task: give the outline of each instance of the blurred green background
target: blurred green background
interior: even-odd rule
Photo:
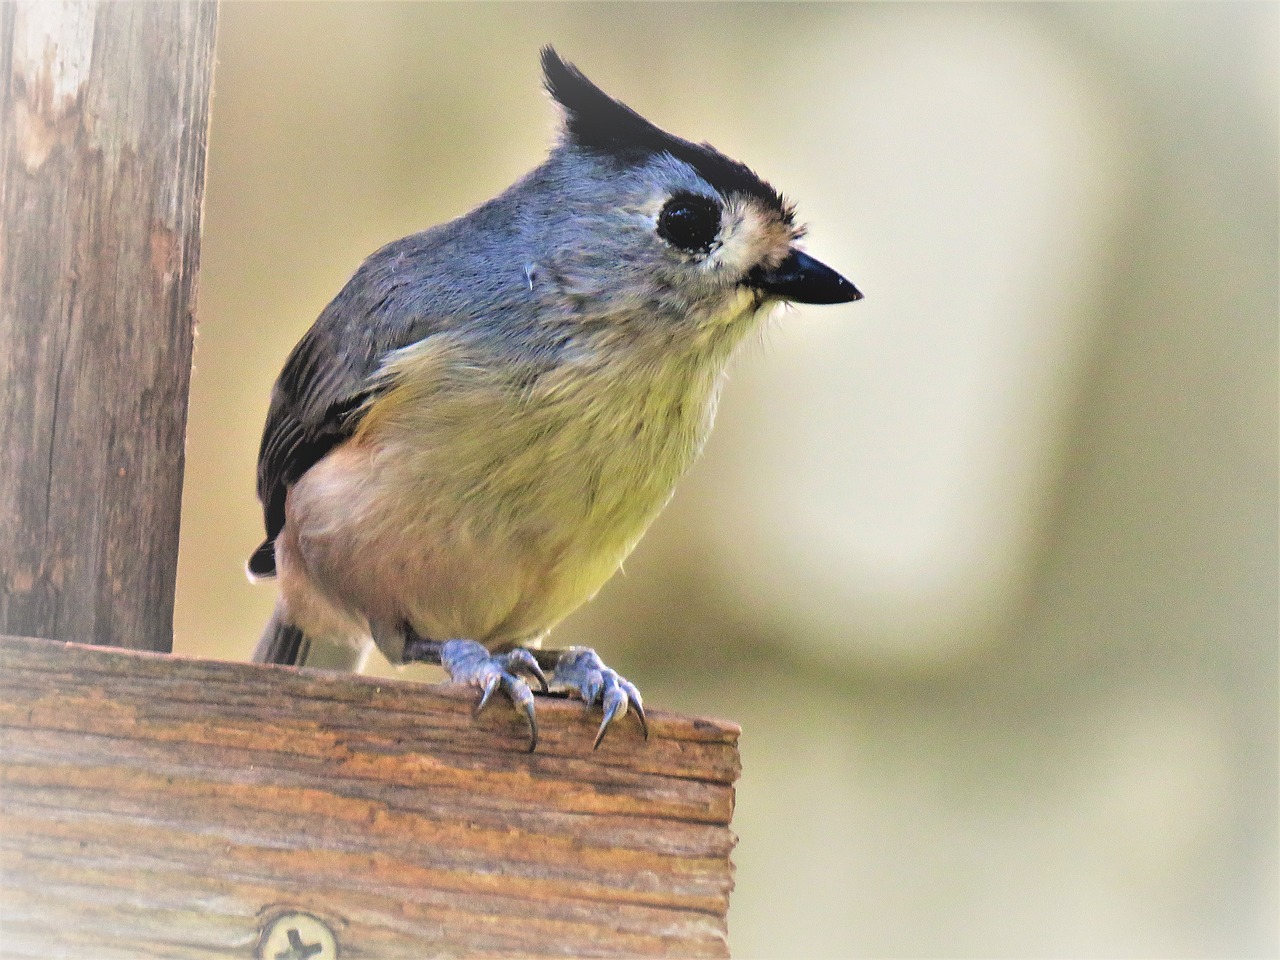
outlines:
[[[555,634],[556,644],[588,642],[641,687],[649,705],[734,719],[743,727],[731,944],[737,956],[1263,956],[1277,953],[1277,102],[1280,8],[1272,4],[650,5],[228,4],[220,15],[175,643],[179,653],[245,659],[273,603],[273,588],[247,584],[241,566],[262,533],[253,491],[256,448],[272,381],[289,349],[367,253],[387,241],[465,212],[538,163],[554,133],[554,111],[539,86],[537,48],[550,41],[600,84],[666,128],[744,159],[797,202],[811,252],[847,274],[868,296],[853,306],[787,309],[737,358],[709,450],[619,577]]]

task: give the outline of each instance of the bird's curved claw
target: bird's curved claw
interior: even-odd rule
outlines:
[[[440,661],[454,683],[469,683],[481,688],[482,692],[473,712],[478,716],[485,708],[496,690],[501,689],[514,706],[527,720],[530,732],[529,753],[535,752],[539,739],[539,735],[533,693],[524,677],[528,676],[537,680],[543,693],[549,691],[547,678],[529,651],[522,648],[516,648],[501,654],[492,654],[478,642],[467,640],[449,640],[440,647]]]
[[[556,665],[551,680],[551,691],[564,691],[577,696],[590,706],[601,702],[604,714],[592,748],[597,749],[614,720],[634,709],[646,740],[650,736],[641,696],[635,685],[604,664],[594,651],[584,646],[565,649]]]

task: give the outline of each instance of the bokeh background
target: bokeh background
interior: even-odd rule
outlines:
[[[537,74],[537,48],[548,42],[658,124],[746,160],[798,202],[812,252],[846,273],[868,296],[858,305],[787,310],[736,360],[710,448],[621,575],[553,639],[594,645],[658,706],[731,718],[743,726],[731,943],[737,956],[1266,956],[1277,944],[1277,104],[1280,8],[1273,4],[314,5],[229,3],[221,7],[177,612],[178,652],[243,660],[273,604],[273,588],[246,583],[241,564],[261,536],[253,467],[271,383],[287,352],[364,256],[385,242],[467,211],[540,161],[556,121]]]

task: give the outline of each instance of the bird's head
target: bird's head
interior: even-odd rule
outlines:
[[[548,46],[541,55],[546,88],[563,112],[561,140],[537,176],[547,179],[545,196],[554,197],[554,209],[544,213],[556,223],[562,249],[574,252],[559,259],[556,269],[565,289],[581,298],[585,311],[594,315],[642,310],[657,305],[658,313],[686,316],[704,326],[733,322],[777,301],[831,305],[861,299],[859,291],[843,276],[797,248],[804,229],[796,223],[793,208],[780,193],[750,169],[705,143],[696,144],[665,132],[606,93]],[[606,300],[614,311],[600,309]]]

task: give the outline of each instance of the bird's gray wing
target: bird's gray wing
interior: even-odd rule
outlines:
[[[367,260],[291,352],[275,384],[259,452],[256,490],[263,509],[266,538],[249,559],[249,572],[256,576],[269,576],[275,573],[274,541],[285,523],[285,501],[289,488],[326,455],[356,432],[368,399],[384,387],[375,376],[386,354],[426,337],[439,325],[412,313],[397,294],[404,278],[386,267],[396,261],[395,243]]]
[[[286,491],[331,450],[352,435],[359,423],[361,406],[368,395],[365,386],[373,369],[340,356],[324,330],[312,328],[290,355],[274,388],[259,452],[257,490],[264,514],[266,539],[249,560],[250,571],[259,577],[274,573],[274,540],[284,525]]]

